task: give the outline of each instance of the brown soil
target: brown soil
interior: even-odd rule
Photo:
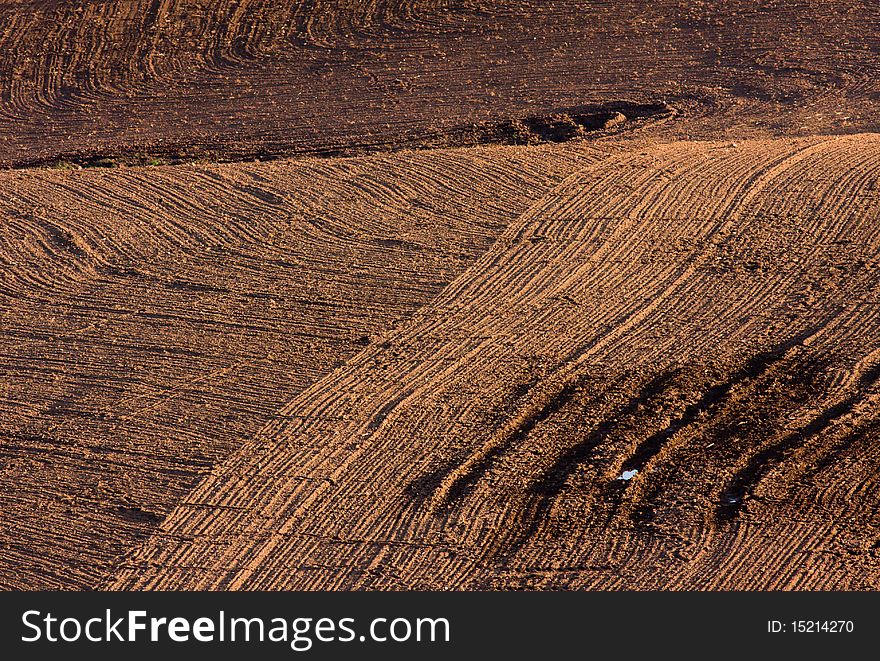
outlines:
[[[335,153],[413,144],[470,126],[539,117],[592,104],[668,102],[690,121],[667,125],[660,133],[684,138],[852,132],[877,129],[880,5],[866,1],[732,0],[597,1],[593,0],[311,0],[307,3],[266,0],[104,0],[82,4],[68,0],[2,0],[0,8],[0,164],[28,164],[63,159],[234,159],[296,153]]]
[[[294,398],[278,417],[185,497],[152,538],[132,555],[109,583],[114,588],[328,589],[473,588],[865,588],[878,586],[878,459],[874,442],[880,411],[880,212],[877,194],[880,139],[860,134],[850,138],[729,143],[676,143],[617,155],[579,168],[510,225],[486,254],[400,328]]]
[[[234,166],[190,166],[73,172],[0,173],[0,187],[15,194],[0,204],[5,223],[0,230],[0,315],[4,331],[0,339],[0,458],[0,586],[20,588],[90,587],[108,570],[108,563],[152,531],[174,504],[214,465],[275,418],[285,403],[412,314],[486,250],[500,230],[572,169],[599,157],[595,150],[507,149],[501,151],[467,150],[389,158]]]
[[[877,136],[880,7],[864,2],[557,2],[430,0],[277,2],[8,0],[0,9],[0,323],[0,588],[228,589],[583,588],[877,589],[880,585],[877,431],[880,427],[880,140]]]

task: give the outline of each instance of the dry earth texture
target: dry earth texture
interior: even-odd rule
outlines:
[[[149,532],[204,472],[272,420],[291,398],[368,345],[433,297],[489,246],[500,230],[574,168],[597,159],[593,151],[553,148],[453,151],[366,159],[249,165],[187,166],[82,172],[14,171],[0,174],[0,188],[12,192],[0,204],[0,266],[4,275],[0,288],[0,454],[3,470],[0,474],[0,585],[27,588],[89,587],[106,571],[109,562]]]
[[[409,0],[99,0],[0,0],[0,459],[0,589],[235,589],[569,588],[880,589],[880,453],[880,136],[880,6],[869,2]]]
[[[858,136],[817,140],[669,145],[627,152],[579,168],[514,221],[487,253],[400,328],[297,396],[250,441],[197,487],[111,579],[114,588],[282,589],[403,588],[864,588],[880,586],[878,500],[880,483],[876,437],[880,416],[880,137]]]
[[[617,102],[670,103],[690,116],[687,124],[674,123],[664,130],[669,135],[711,137],[873,130],[878,127],[880,7],[876,2],[799,0],[609,0],[141,0],[0,0],[0,164],[23,164],[113,156],[146,161],[204,157],[229,159],[299,152],[348,152],[430,142],[468,125],[545,115],[562,109]]]

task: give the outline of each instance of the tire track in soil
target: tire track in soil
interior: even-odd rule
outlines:
[[[681,432],[696,424],[705,424],[704,416],[715,416],[717,410],[726,406],[735,388],[752,389],[756,381],[787,358],[791,351],[813,336],[818,329],[811,329],[749,359],[745,365],[728,376],[724,382],[714,384],[701,392],[696,400],[686,405],[670,423],[642,440],[621,463],[615,463],[612,475],[607,475],[605,487],[597,499],[610,505],[608,515],[609,521],[617,515],[624,498],[624,491],[631,486],[636,475],[643,474],[654,458],[668,447],[669,443]],[[556,460],[530,487],[534,504],[524,509],[532,511],[516,524],[524,531],[508,548],[495,551],[508,555],[517,551],[536,533],[553,505],[554,500],[562,491],[571,477],[611,435],[632,422],[632,418],[653,401],[664,394],[679,372],[674,371],[661,374],[645,385],[641,392],[615,411],[611,417],[602,420],[586,440],[573,446]],[[628,473],[633,477],[626,479],[619,477]],[[636,513],[644,506],[635,505]]]
[[[880,378],[880,369],[876,366],[860,377],[857,392],[823,410],[803,427],[775,442],[750,458],[745,466],[738,470],[724,488],[716,516],[721,522],[737,517],[744,504],[747,497],[751,496],[762,479],[790,454],[808,443],[842,418],[851,414],[856,406],[864,401],[866,397],[864,390],[873,386]]]

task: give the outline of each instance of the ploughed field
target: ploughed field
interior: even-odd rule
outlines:
[[[0,174],[0,187],[14,194],[0,203],[5,222],[0,232],[0,315],[4,331],[0,339],[0,434],[2,438],[0,580],[9,587],[88,587],[105,574],[113,560],[148,535],[176,502],[214,466],[268,424],[293,397],[380,338],[431,299],[490,246],[503,227],[580,164],[595,161],[594,150],[551,148],[433,152],[365,159],[68,171],[10,171]]]
[[[142,162],[196,158],[231,159],[302,153],[348,153],[442,141],[443,134],[473,125],[541,115],[587,105],[617,102],[670,103],[687,111],[689,122],[667,126],[664,133],[682,138],[851,132],[877,129],[877,65],[880,46],[880,5],[862,0],[703,0],[325,0],[101,0],[85,3],[68,0],[0,0],[0,165],[26,165],[62,159],[126,158]]]
[[[880,583],[880,163],[877,8],[868,3],[500,2],[193,2],[13,0],[0,6],[0,386],[0,588],[17,589],[877,589]]]

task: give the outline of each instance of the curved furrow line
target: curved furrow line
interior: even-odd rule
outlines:
[[[65,198],[70,200],[69,204],[81,204],[83,195],[102,208],[116,214],[116,209],[137,205],[137,217],[143,218],[144,230],[154,232],[162,225],[155,224],[156,208],[151,198],[161,201],[162,219],[169,218],[168,210],[173,209],[182,213],[184,219],[173,224],[181,230],[166,234],[162,239],[180,247],[187,246],[192,254],[199,255],[207,242],[216,247],[218,237],[224,245],[236,245],[246,241],[258,241],[266,219],[276,215],[277,207],[257,199],[246,217],[234,223],[224,222],[205,225],[199,223],[203,228],[198,234],[194,233],[194,224],[188,220],[210,217],[208,205],[200,202],[195,207],[190,200],[195,202],[190,193],[193,186],[203,187],[198,172],[194,172],[192,180],[182,186],[167,178],[147,180],[138,175],[130,177],[126,172],[120,175],[126,187],[104,192],[86,191],[66,183],[62,184],[67,190]],[[226,180],[223,184],[206,189],[205,193],[212,193],[218,197],[234,194],[234,180]],[[122,249],[118,242],[121,237],[117,234],[111,254],[115,256],[124,254],[127,261],[137,259],[139,255]],[[352,248],[360,248],[365,244],[372,250],[386,251],[390,246],[356,241]],[[127,238],[126,243],[136,249],[143,246],[139,233]],[[97,244],[107,244],[109,237],[104,236],[92,240]],[[122,193],[123,189],[138,191],[137,202],[128,192]],[[359,236],[362,232],[348,231],[347,236],[351,238]],[[373,198],[369,198],[366,203],[372,206],[379,202]],[[334,217],[328,217],[328,222],[332,222]],[[206,201],[212,197],[202,197]]]
[[[880,375],[880,367],[872,362],[877,355],[868,355],[838,388],[846,394],[810,420],[801,428],[775,442],[750,458],[747,466],[736,473],[731,481],[742,487],[742,478],[745,473],[755,479],[749,486],[749,491],[754,492],[771,471],[791,467],[786,476],[786,482],[795,485],[803,481],[811,481],[820,473],[832,467],[839,456],[863,441],[873,428],[878,402],[876,385]],[[841,488],[840,476],[830,476],[815,499],[802,503],[802,509],[816,506],[816,499],[821,504],[830,490]],[[848,489],[836,508],[824,507],[829,511],[846,512],[855,501]],[[785,456],[786,464],[780,467],[774,466]],[[739,510],[744,503],[738,501]],[[818,445],[813,440],[821,440]]]
[[[702,255],[700,255],[697,260],[698,263],[702,261],[705,261],[706,256]],[[687,267],[684,272],[687,273],[690,266]],[[609,284],[605,283],[605,286],[610,288]],[[631,280],[631,275],[630,278],[627,278],[627,282]],[[707,256],[711,257],[711,253],[710,252]],[[622,261],[628,261],[626,260],[619,260]],[[699,283],[699,280],[695,281]],[[687,284],[684,285],[687,286]],[[693,280],[692,283],[694,282]]]
[[[468,455],[465,461],[452,469],[438,480],[438,484],[428,499],[428,506],[435,510],[452,504],[465,496],[465,491],[483,476],[496,458],[503,454],[506,450],[524,440],[536,426],[557,412],[571,401],[583,378],[583,377],[559,385],[542,383],[540,392],[530,393],[528,405],[522,409],[502,427],[475,453]]]
[[[348,44],[354,55],[368,48],[367,34],[376,34],[385,43],[401,30],[434,40],[451,18],[445,2],[393,3],[380,10],[371,2],[277,4],[263,0],[218,3],[141,0],[130,3],[101,3],[83,6],[47,5],[43,3],[8,3],[2,8],[4,29],[0,31],[0,45],[8,45],[6,52],[19,52],[19,58],[0,62],[0,80],[3,84],[3,114],[24,127],[36,116],[74,118],[74,124],[90,121],[88,116],[103,106],[129,102],[133,95],[148,105],[171,91],[187,90],[195,79],[207,79],[212,87],[234,88],[230,80],[273,78],[272,60],[290,63],[297,53],[309,54],[301,35],[309,41],[323,43],[322,52]],[[376,28],[359,32],[364,20]]]
[[[730,197],[734,200],[739,200],[744,191],[754,186],[751,194],[755,195],[760,190],[759,181],[769,181],[778,172],[783,171],[790,160],[807,157],[811,152],[822,149],[823,145],[814,145],[780,157],[778,161],[765,164],[759,169],[760,175],[752,171],[749,177],[734,180],[726,179],[733,186],[739,187],[739,192],[731,192]],[[633,264],[629,269],[614,269],[610,279],[601,284],[609,290],[614,291],[614,285],[621,280],[632,281],[650,281],[656,279],[656,273],[650,275],[630,258],[629,252],[635,244],[631,242],[624,242],[623,248],[618,248],[626,251],[620,261]],[[543,288],[548,286],[548,280],[537,278],[534,272],[524,270],[517,274],[518,279],[525,284],[511,295],[520,298],[533,297],[537,298]],[[727,217],[731,209],[736,209],[735,205],[722,197],[718,202],[721,207],[718,220],[709,222],[699,228],[699,240],[703,241],[719,232],[726,222],[731,222],[731,218]],[[670,265],[673,270],[668,279],[674,283],[685,282],[696,264],[705,259],[708,254],[699,247],[691,256],[692,262],[674,262]],[[636,190],[620,196],[621,201],[630,200],[629,205],[648,204],[643,200],[651,200],[655,195],[647,191]],[[569,196],[581,201],[596,199],[601,201],[606,198],[607,192],[603,190],[603,194],[589,190],[572,190],[571,186]],[[659,300],[654,300],[651,304],[639,308],[631,308],[632,320],[641,319],[657,306]],[[485,295],[492,300],[510,302],[511,293],[502,296],[490,288],[480,290],[479,296]],[[488,269],[483,277],[490,282],[506,283],[504,279],[495,276],[494,270]],[[573,238],[566,246],[572,246],[564,249],[572,251],[583,245]],[[599,251],[607,244],[616,245],[610,236],[609,239],[599,244]],[[496,271],[505,269],[505,263],[500,259],[496,264]],[[599,217],[608,217],[607,211],[601,207],[598,211]],[[604,272],[590,264],[590,270],[593,274]],[[571,209],[564,205],[563,217],[568,217]],[[578,278],[579,273],[576,272],[562,283]],[[687,181],[700,181],[699,178],[682,177]],[[540,268],[541,261],[535,260],[535,269]],[[540,208],[533,212],[535,216],[543,212]],[[617,333],[625,327],[617,323]],[[705,201],[702,195],[690,195]],[[659,186],[659,191],[665,191],[667,186]],[[560,261],[566,258],[566,254],[558,256]],[[673,289],[678,285],[670,284],[669,289]],[[617,212],[626,213],[619,206]],[[512,254],[512,258],[517,258],[517,254]],[[466,298],[466,294],[462,292],[462,298]],[[657,181],[649,177],[648,181]],[[549,275],[553,271],[545,271]],[[551,199],[547,204],[553,204]],[[546,223],[542,223],[541,230]]]
[[[808,481],[817,481],[820,475],[831,482],[832,487],[821,494],[822,498],[826,497],[827,492],[832,490],[836,481],[834,473],[831,469],[855,448],[869,441],[876,436],[880,423],[875,419],[868,419],[846,433],[842,438],[823,454],[815,462],[804,471],[803,478]],[[848,497],[852,494],[846,494],[847,498],[842,498],[837,504],[838,508],[827,504],[826,508],[831,511],[839,509],[839,505],[854,502]]]

